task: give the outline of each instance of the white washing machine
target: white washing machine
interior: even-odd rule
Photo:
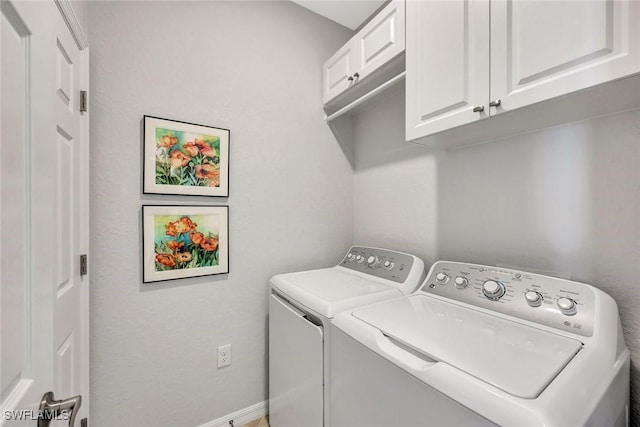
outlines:
[[[328,403],[330,390],[329,377],[330,321],[337,313],[376,302],[401,297],[414,291],[425,277],[424,263],[415,256],[384,249],[353,246],[340,263],[336,267],[278,275],[271,279],[271,292],[269,304],[269,402],[270,423],[271,427],[320,427],[326,425],[330,410]]]
[[[331,427],[494,426],[587,426],[600,427],[628,425],[630,352],[625,346],[615,300],[590,285],[509,269],[451,262],[437,262],[431,268],[423,285],[414,294],[342,313],[333,319],[331,354]]]

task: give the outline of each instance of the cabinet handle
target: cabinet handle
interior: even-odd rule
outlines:
[[[356,72],[354,75],[354,78],[357,79],[361,76],[358,75],[360,74]]]
[[[354,79],[354,77],[353,76],[349,76],[348,79],[348,81],[352,82]]]
[[[483,106],[485,105],[480,105],[482,106],[478,106],[474,108],[473,107],[473,112],[477,112],[479,113],[484,112],[485,107]]]
[[[501,105],[501,101],[502,100],[498,99],[494,101],[491,101],[489,104],[490,107],[499,107]]]

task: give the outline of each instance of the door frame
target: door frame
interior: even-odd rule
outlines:
[[[82,214],[80,219],[82,234],[80,241],[80,253],[87,255],[88,260],[90,260],[90,244],[89,240],[90,218],[90,171],[89,167],[90,157],[90,124],[87,98],[87,111],[81,113],[81,121],[79,134],[83,143],[79,145],[80,153],[80,158],[78,174],[84,178],[80,180],[80,186],[77,190]],[[90,272],[89,263],[87,263],[87,272],[82,278],[82,293],[81,297],[82,305],[82,353],[84,362],[82,403],[78,419],[86,417],[90,419],[90,335],[89,331],[90,325]],[[80,89],[90,94],[89,51],[89,44],[87,36],[81,25],[70,0],[53,0],[65,22],[80,52],[82,71],[80,78]],[[81,105],[78,101],[76,105]]]

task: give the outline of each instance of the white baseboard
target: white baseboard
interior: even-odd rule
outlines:
[[[249,422],[267,415],[267,401],[263,401],[242,409],[201,425],[198,427],[230,427],[229,421],[233,420],[234,427],[240,427]]]

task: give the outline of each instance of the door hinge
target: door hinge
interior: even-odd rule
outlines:
[[[82,254],[81,256],[80,254],[80,275],[82,276],[87,275],[87,256],[86,254]]]
[[[80,112],[87,112],[88,110],[88,92],[86,91],[80,91]]]

